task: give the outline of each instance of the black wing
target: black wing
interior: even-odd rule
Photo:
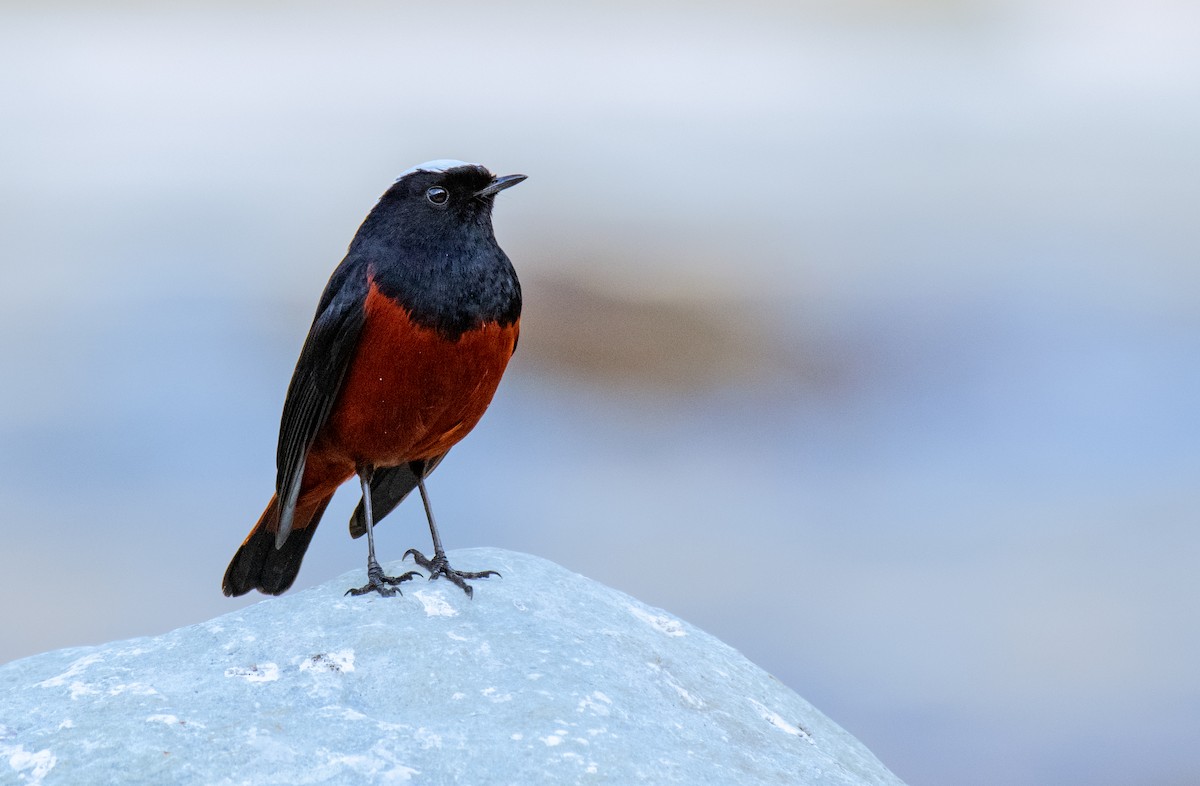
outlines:
[[[385,467],[376,469],[371,482],[371,503],[373,518],[373,524],[377,524],[398,505],[417,487],[419,478],[428,477],[447,454],[444,453],[431,459],[411,462],[393,467]],[[361,537],[366,531],[364,507],[361,500],[350,519],[349,530],[353,538]]]
[[[308,452],[318,432],[328,418],[354,354],[365,318],[365,303],[368,287],[366,264],[347,257],[334,272],[324,292],[292,377],[284,404],[277,453],[277,473],[276,490],[280,505],[279,527],[276,537],[276,548],[280,548],[290,533]]]

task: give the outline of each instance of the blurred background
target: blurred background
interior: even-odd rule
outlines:
[[[523,276],[527,305],[520,348],[488,416],[433,477],[430,490],[448,547],[491,545],[535,553],[672,611],[729,642],[854,733],[909,784],[1175,785],[1200,783],[1200,235],[1200,5],[1186,1],[989,0],[697,3],[642,0],[636,3],[382,3],[2,4],[0,41],[0,662],[56,648],[168,631],[261,599],[226,600],[218,587],[227,562],[271,495],[280,406],[319,293],[361,219],[399,171],[430,158],[457,157],[531,178],[497,202],[496,233]],[[348,485],[333,502],[296,585],[302,588],[363,565],[366,547],[344,531],[357,494]],[[385,561],[429,540],[419,505],[405,504],[378,530]]]

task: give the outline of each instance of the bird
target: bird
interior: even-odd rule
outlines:
[[[349,522],[351,537],[368,536],[367,584],[346,591],[351,595],[395,595],[401,583],[422,574],[385,575],[376,557],[373,527],[416,489],[420,492],[433,542],[432,559],[413,547],[405,552],[434,579],[444,577],[473,597],[470,581],[500,574],[493,571],[463,572],[448,565],[424,480],[481,419],[518,344],[522,297],[515,269],[495,238],[491,217],[496,195],[528,178],[521,174],[497,176],[480,164],[444,159],[424,163],[402,172],[365,217],[323,291],[285,396],[276,456],[275,494],[228,565],[222,584],[225,596],[240,596],[253,590],[279,596],[293,585],[308,546],[335,490],[356,475],[363,495]]]

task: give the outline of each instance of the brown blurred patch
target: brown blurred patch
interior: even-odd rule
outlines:
[[[731,385],[764,385],[781,381],[822,388],[843,386],[849,373],[839,355],[791,340],[772,317],[778,315],[773,309],[732,296],[721,297],[715,288],[646,293],[594,279],[544,274],[523,282],[525,302],[519,353],[523,360],[550,372],[601,380],[604,384],[645,386],[677,392]],[[584,270],[595,266],[572,266]]]

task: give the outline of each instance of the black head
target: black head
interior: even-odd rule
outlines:
[[[526,179],[524,175],[495,176],[482,165],[450,160],[440,160],[425,163],[404,172],[384,194],[368,219],[372,233],[389,239],[400,246],[410,248],[434,244],[454,243],[463,233],[491,235],[491,215],[495,194]]]
[[[496,193],[526,180],[526,175],[495,176],[482,165],[443,160],[429,162],[403,172],[370,212],[351,243],[346,263],[364,266],[379,289],[409,310],[414,321],[452,336],[485,320],[508,324],[520,314],[520,289],[512,265],[497,243],[492,228],[491,215]]]

